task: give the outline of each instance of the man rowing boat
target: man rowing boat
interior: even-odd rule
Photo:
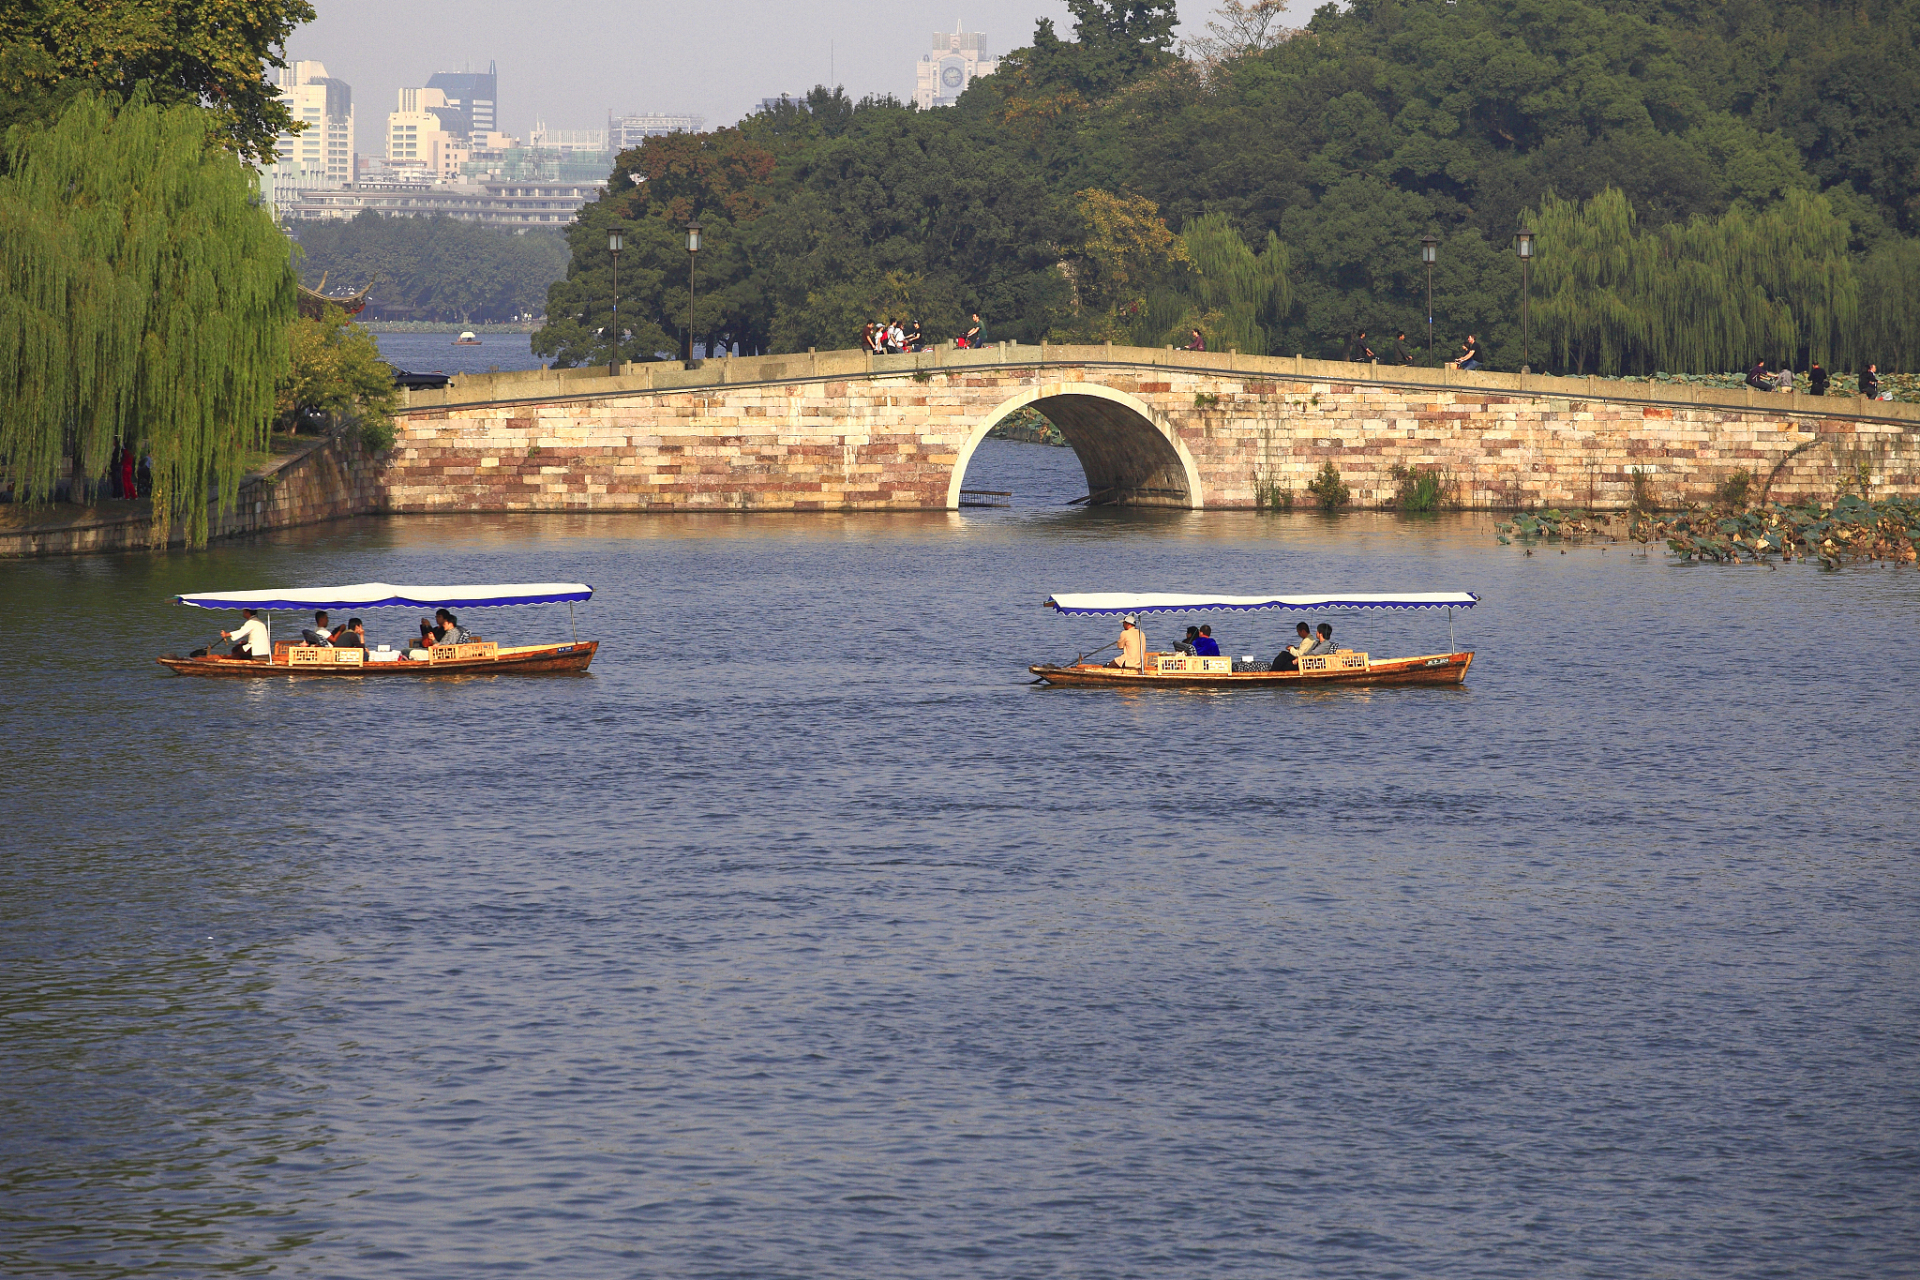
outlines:
[[[1128,613],[1123,620],[1121,635],[1116,642],[1121,654],[1108,664],[1113,667],[1144,671],[1145,649],[1144,635],[1138,625],[1136,615]]]

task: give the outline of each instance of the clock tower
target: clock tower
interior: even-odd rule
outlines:
[[[981,34],[961,32],[957,23],[954,33],[936,33],[932,38],[932,51],[920,59],[917,69],[917,84],[914,100],[921,110],[952,105],[975,78],[994,73],[998,60],[982,58],[980,48]]]

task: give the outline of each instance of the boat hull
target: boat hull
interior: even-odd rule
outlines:
[[[500,648],[497,657],[341,665],[300,665],[215,656],[182,658],[169,655],[155,661],[180,675],[226,678],[312,677],[338,679],[383,678],[425,678],[455,675],[491,675],[577,673],[586,671],[597,650],[597,640],[565,645]]]
[[[1087,663],[1058,666],[1047,664],[1029,666],[1029,672],[1056,686],[1158,688],[1175,687],[1234,688],[1293,686],[1314,688],[1333,685],[1462,685],[1475,654],[1468,651],[1453,654],[1425,655],[1371,662],[1366,668],[1320,672],[1221,672],[1143,673]]]

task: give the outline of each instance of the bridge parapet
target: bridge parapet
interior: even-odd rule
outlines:
[[[1678,384],[1637,382],[1608,378],[1403,367],[1285,357],[1118,346],[1001,343],[973,350],[942,347],[923,352],[880,355],[854,350],[708,359],[687,364],[675,361],[624,364],[615,376],[604,366],[456,375],[448,388],[404,392],[405,409],[447,407],[673,392],[758,384],[1069,367],[1152,370],[1298,382],[1353,384],[1415,390],[1505,394],[1533,398],[1641,405],[1698,407],[1920,425],[1920,404]]]

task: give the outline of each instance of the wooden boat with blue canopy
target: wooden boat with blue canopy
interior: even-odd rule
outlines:
[[[343,586],[204,593],[176,596],[175,603],[210,610],[252,610],[262,615],[270,656],[232,656],[201,649],[186,657],[168,654],[156,661],[181,675],[239,678],[306,676],[333,678],[413,677],[468,675],[574,673],[586,671],[597,650],[597,641],[528,645],[503,645],[468,632],[458,643],[436,643],[397,650],[384,644],[373,648],[272,639],[273,610],[354,614],[364,610],[396,608],[444,610],[567,603],[571,630],[574,604],[590,600],[594,589],[584,583],[532,583],[462,586],[396,586],[380,582]]]
[[[1366,652],[1340,648],[1317,651],[1297,658],[1290,669],[1274,670],[1270,661],[1147,650],[1139,667],[1091,661],[1083,654],[1072,663],[1032,665],[1029,672],[1050,685],[1142,688],[1171,687],[1223,688],[1346,685],[1450,685],[1463,683],[1475,653],[1453,649],[1451,610],[1472,608],[1480,599],[1469,591],[1389,594],[1354,593],[1251,596],[1161,593],[1075,593],[1050,596],[1044,604],[1064,615],[1133,615],[1217,611],[1289,610],[1341,615],[1351,610],[1447,609],[1449,613],[1449,652],[1379,659]]]

